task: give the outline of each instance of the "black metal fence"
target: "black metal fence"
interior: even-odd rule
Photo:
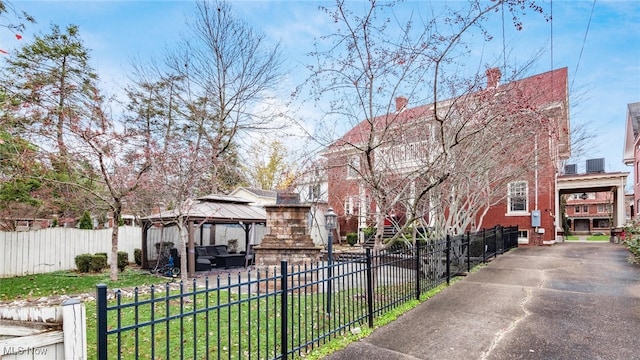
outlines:
[[[310,351],[349,331],[355,332],[362,326],[372,327],[375,318],[432,289],[491,257],[517,246],[518,228],[497,228],[472,234],[465,234],[394,251],[375,254],[369,249],[359,256],[337,257],[333,264],[324,263],[301,266],[289,266],[285,260],[276,268],[214,277],[179,285],[179,289],[173,290],[169,284],[144,291],[136,289],[127,297],[118,289],[109,297],[106,285],[97,285],[97,359],[275,359],[302,358]]]

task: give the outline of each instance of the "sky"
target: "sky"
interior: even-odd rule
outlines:
[[[593,136],[588,142],[583,157],[572,159],[583,172],[585,160],[591,158],[605,158],[605,170],[630,172],[631,168],[623,164],[623,152],[627,104],[640,101],[640,1],[610,0],[583,1],[575,0],[538,1],[549,13],[552,7],[553,20],[547,23],[543,17],[529,14],[522,17],[524,29],[518,32],[507,22],[503,38],[501,28],[501,18],[498,13],[490,20],[498,38],[488,45],[482,41],[476,42],[477,51],[500,58],[503,42],[509,50],[509,61],[527,61],[534,52],[541,51],[541,57],[529,71],[528,76],[563,67],[568,67],[571,108],[570,117],[572,127],[586,127]],[[16,10],[25,11],[36,18],[37,24],[28,26],[20,41],[4,28],[0,33],[0,49],[10,50],[33,38],[34,34],[48,32],[51,23],[64,27],[69,24],[78,25],[85,44],[91,51],[91,63],[106,86],[116,93],[124,86],[131,59],[159,56],[186,32],[186,20],[194,14],[195,4],[191,1],[37,1],[15,0],[10,2]],[[288,94],[297,81],[303,81],[304,65],[312,60],[306,55],[313,50],[314,39],[331,32],[333,21],[317,8],[319,4],[330,5],[330,2],[291,0],[284,1],[266,0],[256,1],[231,1],[235,14],[274,42],[279,42],[285,56],[289,77],[281,94]],[[423,10],[430,4],[425,1],[405,1],[398,13]],[[313,117],[312,109],[303,107],[302,117]],[[347,3],[355,7],[363,5],[360,0],[352,0]]]

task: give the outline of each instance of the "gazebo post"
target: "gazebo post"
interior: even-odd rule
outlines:
[[[245,253],[249,254],[248,253],[249,251],[250,231],[252,226],[254,226],[254,224],[252,223],[244,223],[243,226],[245,233]]]
[[[141,255],[141,268],[143,269],[147,269],[147,243],[148,231],[151,226],[151,221],[145,220],[143,220],[142,227],[142,234]]]
[[[188,241],[187,253],[188,263],[188,277],[192,278],[195,277],[195,271],[196,267],[195,260],[196,262],[195,255],[195,248],[193,232],[193,223],[192,219],[187,221]]]

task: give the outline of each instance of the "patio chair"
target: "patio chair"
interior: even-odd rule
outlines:
[[[199,261],[202,260],[207,260],[209,264],[209,268],[210,268],[214,265],[216,260],[214,256],[210,255],[205,247],[201,246],[197,246],[196,248],[195,246],[196,256],[196,264],[200,264],[200,263],[204,264],[204,261]],[[205,269],[208,270],[210,269]]]

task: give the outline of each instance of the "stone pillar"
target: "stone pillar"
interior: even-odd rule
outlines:
[[[282,260],[287,260],[289,265],[298,265],[315,263],[319,261],[321,248],[316,246],[313,242],[308,230],[308,215],[311,207],[308,205],[275,205],[265,206],[266,212],[266,224],[268,233],[264,237],[260,245],[255,247],[255,252],[256,266],[261,267],[266,267],[279,266]]]

